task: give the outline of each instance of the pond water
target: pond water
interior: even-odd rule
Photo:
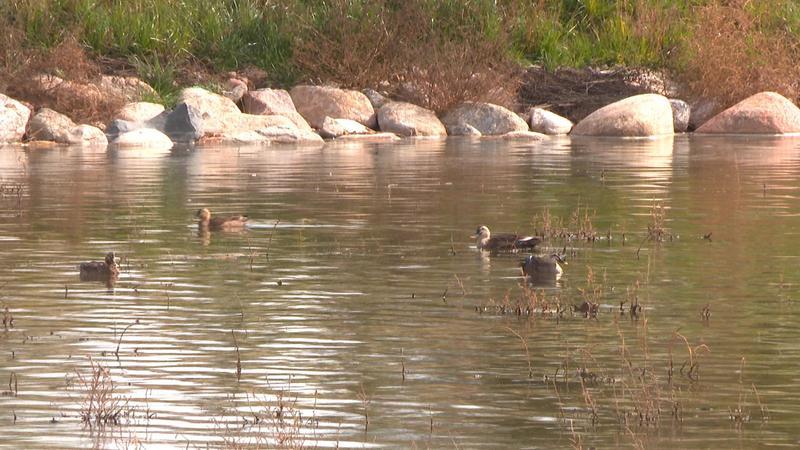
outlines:
[[[156,155],[71,148],[42,150],[0,149],[0,332],[0,448],[415,447],[496,448],[611,447],[720,448],[800,445],[800,328],[798,298],[800,243],[800,138],[680,137],[652,140],[554,139],[540,144],[461,140],[404,142],[399,144],[328,144],[322,148],[207,148]],[[526,285],[520,276],[520,255],[482,255],[470,236],[481,223],[496,231],[528,233],[545,229],[596,233],[592,242],[551,232],[539,252],[565,251],[568,265],[557,283]],[[251,224],[246,232],[199,234],[193,214],[203,206],[217,213],[247,213]],[[80,261],[101,260],[107,251],[116,251],[123,272],[114,286],[78,280]],[[92,400],[116,415],[108,426],[88,425],[81,418]],[[594,318],[569,309],[587,299],[600,306]],[[98,383],[90,395],[94,364]],[[662,230],[663,243],[648,239]]]

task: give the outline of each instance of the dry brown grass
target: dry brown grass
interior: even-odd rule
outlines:
[[[128,405],[128,400],[120,396],[116,391],[116,387],[108,368],[90,358],[90,371],[87,375],[76,371],[77,378],[82,395],[80,402],[80,416],[83,423],[89,426],[103,427],[107,425],[118,425],[132,410]]]
[[[92,85],[101,75],[100,65],[93,61],[81,45],[74,39],[67,39],[57,46],[48,50],[35,50],[25,48],[19,34],[8,30],[9,39],[0,46],[0,89],[13,98],[29,103],[36,109],[46,107],[68,115],[78,123],[95,123],[107,120],[124,104],[124,99],[110,93],[102,92]],[[64,80],[55,82],[40,82],[42,76],[48,76],[50,80]]]
[[[727,107],[753,94],[763,91],[775,91],[795,101],[800,93],[800,65],[796,64],[800,56],[800,39],[787,27],[773,27],[767,23],[768,19],[755,13],[750,9],[746,0],[733,0],[726,2],[712,2],[696,9],[696,20],[692,36],[687,43],[688,56],[681,76],[691,96],[703,98],[714,98],[721,102],[721,107]]]
[[[431,3],[423,0],[411,0],[398,4],[385,0],[381,0],[362,5],[346,0],[333,0],[323,17],[310,17],[301,22],[304,30],[294,44],[293,62],[299,72],[305,74],[306,80],[315,83],[329,82],[350,88],[380,87],[396,99],[407,101],[441,112],[463,101],[486,101],[512,107],[520,82],[520,68],[507,54],[510,39],[504,29],[490,32],[465,26],[465,15],[438,15],[445,18],[436,23],[431,17]]]

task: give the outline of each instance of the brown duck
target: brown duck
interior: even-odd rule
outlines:
[[[116,262],[115,253],[110,251],[105,257],[105,261],[98,261],[84,262],[79,265],[80,277],[81,281],[113,281],[119,276],[119,268]]]
[[[201,230],[205,229],[212,231],[238,231],[243,230],[248,219],[248,216],[242,215],[223,217],[217,216],[212,216],[210,210],[206,208],[204,208],[197,211],[196,216],[198,219],[198,225]]]
[[[522,249],[532,249],[541,242],[541,238],[530,236],[523,236],[515,234],[500,234],[492,235],[488,227],[479,225],[474,236],[476,243],[478,249],[492,252],[503,251],[514,251]]]
[[[520,263],[524,275],[533,278],[558,278],[563,272],[562,265],[566,264],[565,260],[557,253],[545,256],[529,255]]]

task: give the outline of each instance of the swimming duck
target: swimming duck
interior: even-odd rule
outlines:
[[[547,277],[558,278],[563,272],[561,265],[566,263],[562,257],[556,253],[550,255],[544,256],[528,255],[521,263],[521,267],[525,276],[535,278],[537,277],[542,278]]]
[[[84,262],[79,265],[80,277],[81,281],[108,281],[116,279],[119,274],[119,268],[116,262],[115,253],[110,251],[105,257],[105,260],[101,262],[99,261]]]
[[[488,227],[484,226],[479,226],[476,231],[475,235],[477,248],[483,250],[494,252],[499,251],[513,251],[521,249],[533,248],[541,242],[540,237],[526,236],[522,236],[515,234],[502,234],[492,235]]]
[[[212,216],[208,208],[203,208],[197,211],[196,216],[199,220],[198,225],[201,229],[207,229],[213,231],[237,231],[245,228],[245,224],[248,220],[248,216],[244,215],[230,216],[226,217]]]

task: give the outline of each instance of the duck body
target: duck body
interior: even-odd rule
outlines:
[[[546,256],[528,255],[521,263],[521,267],[525,276],[533,278],[543,278],[547,277],[556,278],[560,276],[563,272],[562,264],[566,264],[559,254],[552,254]]]
[[[475,236],[477,249],[491,252],[508,251],[516,251],[526,249],[531,249],[537,246],[541,241],[540,237],[528,236],[524,236],[506,233],[492,235],[487,226],[479,226],[476,231]]]
[[[83,281],[107,281],[116,279],[119,274],[119,268],[116,262],[115,253],[110,251],[106,256],[104,261],[98,261],[84,262],[79,265],[80,279]]]
[[[198,226],[202,229],[213,231],[236,231],[243,230],[248,219],[248,216],[244,215],[239,215],[223,217],[219,216],[212,216],[210,211],[206,208],[198,210],[196,216],[198,219]]]

